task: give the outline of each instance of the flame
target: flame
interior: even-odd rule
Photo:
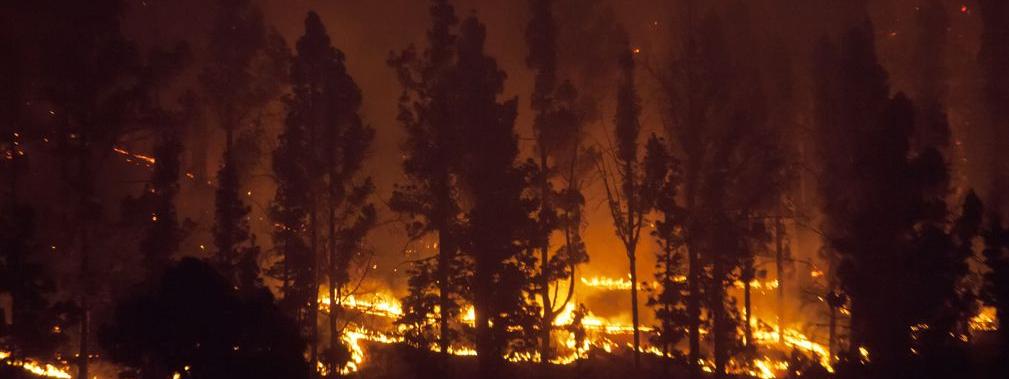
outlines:
[[[348,330],[345,330],[343,334],[342,339],[351,352],[351,359],[344,367],[339,370],[340,375],[347,375],[351,373],[356,372],[361,368],[365,361],[365,352],[359,341],[363,340],[389,344],[401,342],[403,338],[365,329],[361,327]],[[325,375],[325,371],[320,373]]]
[[[983,307],[979,313],[979,314],[973,317],[969,321],[969,326],[972,331],[995,331],[998,329],[999,325],[996,314],[996,309],[993,307]]]
[[[780,328],[773,324],[767,323],[762,321],[758,321],[758,325],[764,326],[756,328],[753,332],[754,339],[760,343],[767,344],[776,344],[779,339],[779,334],[778,329],[783,330],[780,333],[781,341],[786,347],[800,350],[808,355],[817,357],[819,364],[828,370],[828,372],[833,372],[831,355],[828,348],[812,340],[804,334],[793,328]]]
[[[557,351],[550,361],[554,364],[566,365],[588,357],[588,352],[595,349],[611,353],[621,350],[628,351],[633,348],[626,336],[634,330],[626,321],[605,318],[589,312],[582,316],[580,324],[586,332],[583,341],[577,341],[574,334],[569,329],[574,322],[577,300],[572,300],[560,311],[553,322]],[[786,326],[780,328],[777,324],[754,317],[752,332],[754,343],[770,351],[785,353],[795,350],[814,359],[829,372],[833,373],[832,360],[828,347],[795,328]],[[337,371],[345,375],[359,371],[367,362],[366,350],[361,342],[366,341],[387,344],[404,342],[398,330],[384,332],[356,325],[346,329],[341,338],[351,351],[351,361]],[[365,295],[349,295],[342,302],[341,307],[368,315],[391,319],[397,318],[403,314],[403,309],[398,299],[390,292]],[[729,374],[770,379],[786,374],[789,366],[788,361],[763,355],[748,361],[732,359],[725,366]],[[629,290],[631,281],[627,278],[612,278],[597,276],[578,278],[585,286],[598,290]],[[994,308],[986,307],[970,322],[972,330],[997,330],[997,325]],[[521,352],[504,357],[511,362],[540,361],[539,352]],[[764,290],[776,289],[780,285],[777,280],[755,280],[750,283],[751,289]],[[458,356],[474,356],[478,353],[471,346],[455,345],[449,347],[449,353]],[[475,323],[475,308],[470,304],[464,308],[458,321],[471,325]],[[646,342],[641,348],[642,353],[668,358],[668,353]],[[323,310],[327,312],[331,304],[327,291],[321,291],[319,299]],[[699,363],[704,372],[714,372],[714,362],[703,358]],[[864,348],[859,348],[863,361],[869,362],[869,352]],[[654,328],[642,324],[639,329],[644,333],[651,333]],[[319,372],[325,374],[326,367],[318,366]],[[735,287],[743,287],[743,282],[736,282]],[[687,280],[683,276],[675,280]],[[702,329],[702,334],[710,332]]]
[[[398,300],[393,295],[386,293],[378,293],[360,297],[353,295],[349,295],[339,304],[342,308],[355,310],[366,314],[390,318],[397,318],[403,314],[402,306]],[[328,292],[320,295],[319,299],[321,311],[329,312],[331,301]],[[320,291],[326,292],[325,288],[320,288]]]
[[[580,278],[581,283],[589,287],[594,288],[608,290],[629,290],[631,287],[631,282],[629,279],[621,278],[611,278],[595,276],[595,277],[586,278],[584,277]]]
[[[755,279],[749,282],[751,290],[768,290],[777,289],[779,286],[779,280],[763,281]],[[737,281],[733,283],[736,288],[742,289],[745,287],[743,281]]]
[[[12,353],[5,351],[0,351],[0,362],[15,367],[19,367],[32,374],[41,377],[65,379],[70,379],[71,376],[66,369],[60,368],[48,363],[42,363],[36,360],[30,358],[20,359],[9,359]]]

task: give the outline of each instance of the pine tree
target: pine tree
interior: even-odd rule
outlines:
[[[471,281],[472,301],[475,311],[475,339],[480,375],[489,378],[500,377],[504,355],[514,337],[513,327],[522,327],[531,314],[524,293],[528,279],[522,271],[521,233],[528,223],[528,205],[523,203],[522,194],[524,188],[523,173],[515,165],[518,149],[514,126],[516,99],[501,103],[497,99],[503,90],[505,74],[497,68],[496,61],[483,52],[487,28],[475,18],[471,16],[461,24],[458,45],[458,60],[454,76],[455,86],[450,121],[457,123],[461,136],[467,141],[460,178],[468,190],[472,205],[468,211],[463,250],[473,261],[473,272]]]
[[[987,116],[987,122],[990,133],[987,137],[994,143],[988,154],[990,161],[988,162],[991,180],[987,202],[989,207],[1004,216],[1008,205],[1004,190],[1009,184],[1009,168],[999,154],[1006,149],[1002,144],[1009,139],[1009,109],[1005,106],[1009,101],[1009,27],[1009,4],[1003,1],[993,0],[979,1],[982,24],[981,43],[977,58],[983,83],[983,98]]]
[[[54,282],[43,265],[37,262],[38,242],[35,210],[22,202],[4,201],[0,207],[0,279],[0,292],[8,293],[11,298],[12,309],[0,309],[0,316],[4,316],[8,313],[13,317],[2,321],[10,327],[0,328],[0,339],[13,346],[12,357],[17,358],[45,356],[52,354],[63,341],[63,335],[52,333],[52,326],[58,323],[57,315],[49,299],[54,289]]]
[[[140,243],[140,250],[144,257],[144,265],[153,273],[159,272],[167,267],[173,254],[177,252],[184,232],[179,223],[174,202],[179,190],[179,156],[183,150],[176,131],[172,130],[163,130],[160,134],[153,156],[155,160],[150,182],[146,187],[144,193],[136,201],[144,204],[149,208],[144,221],[147,226],[147,230]]]
[[[271,275],[281,280],[281,291],[283,295],[280,307],[297,322],[303,334],[308,334],[315,319],[312,315],[313,305],[317,300],[314,273],[316,256],[310,246],[308,216],[311,194],[309,187],[310,183],[307,167],[310,157],[308,153],[307,129],[301,121],[304,113],[294,99],[287,99],[288,112],[283,131],[279,137],[278,147],[274,150],[272,166],[277,183],[277,191],[269,212],[270,217],[274,224],[273,237],[274,246],[280,251],[281,258],[271,270]]]
[[[62,335],[52,333],[51,327],[59,322],[50,299],[55,289],[54,277],[39,260],[41,237],[36,209],[27,202],[24,180],[32,163],[25,151],[24,141],[36,132],[24,111],[23,103],[29,92],[28,81],[32,79],[24,58],[30,40],[15,40],[15,29],[19,26],[14,17],[0,17],[4,26],[0,28],[0,50],[8,52],[9,56],[0,62],[0,71],[7,73],[0,80],[0,141],[0,179],[3,183],[0,194],[0,292],[10,295],[9,309],[0,308],[0,340],[12,350],[10,359],[51,355],[64,340]],[[13,4],[4,9],[12,14],[32,9],[35,5]]]
[[[235,281],[235,285],[244,290],[250,290],[260,283],[258,261],[259,248],[249,230],[249,208],[242,199],[242,177],[251,165],[250,160],[258,160],[258,154],[249,154],[250,138],[255,138],[255,134],[239,135],[243,126],[251,122],[259,124],[262,116],[256,113],[276,96],[278,70],[286,66],[283,62],[286,51],[281,38],[270,32],[264,24],[261,10],[248,0],[220,0],[215,3],[214,21],[208,49],[210,56],[199,77],[206,99],[218,125],[225,133],[225,146],[217,178],[218,182],[215,192],[215,224],[212,231],[217,249],[216,261],[225,276]]]
[[[814,91],[815,122],[817,126],[816,140],[819,170],[833,174],[821,177],[818,184],[824,221],[823,227],[829,256],[836,256],[840,271],[842,253],[841,246],[833,242],[847,237],[847,220],[852,216],[850,212],[858,201],[852,191],[842,190],[856,175],[856,169],[850,164],[859,139],[865,135],[865,130],[873,124],[872,118],[880,113],[886,101],[889,91],[886,81],[886,75],[876,61],[870,25],[866,24],[849,31],[838,47],[826,40],[820,43],[814,54],[817,82]],[[860,341],[850,340],[849,345],[849,354],[855,353],[860,345]],[[851,310],[852,325],[857,324],[860,311]],[[852,328],[852,335],[858,334]]]
[[[443,359],[458,334],[451,322],[460,314],[460,302],[463,291],[465,263],[459,251],[461,230],[457,188],[455,184],[458,173],[458,157],[461,151],[461,138],[455,122],[449,119],[451,92],[454,85],[452,74],[456,55],[456,36],[452,31],[458,21],[453,8],[446,0],[433,0],[428,10],[433,23],[427,34],[428,48],[420,55],[411,47],[390,57],[388,64],[396,70],[403,92],[400,98],[398,120],[406,132],[403,170],[409,181],[397,185],[390,203],[391,209],[409,218],[406,229],[410,239],[416,241],[433,234],[437,239],[437,253],[433,258],[436,264],[430,265],[421,260],[411,270],[410,294],[404,300],[404,317],[397,321],[403,325],[419,327],[428,316],[435,316],[437,323],[435,341]],[[437,298],[437,315],[430,313],[434,308],[428,302],[433,297]],[[422,347],[430,339],[425,338],[411,341]],[[408,335],[419,336],[426,332],[420,329],[411,331]]]
[[[98,184],[96,178],[101,169],[102,157],[110,151],[117,139],[139,124],[148,93],[142,80],[141,63],[135,47],[123,34],[121,27],[123,4],[117,0],[106,0],[85,4],[68,4],[61,2],[39,2],[33,13],[40,18],[37,25],[59,25],[55,27],[34,30],[47,45],[40,52],[40,77],[38,83],[43,96],[50,101],[54,127],[52,131],[60,165],[60,176],[67,188],[72,224],[67,229],[72,231],[72,250],[76,255],[79,278],[73,282],[80,323],[78,361],[78,377],[88,377],[88,360],[90,349],[92,299],[103,282],[92,262],[96,246],[102,241],[93,238],[104,224],[101,199],[97,194]]]
[[[374,136],[374,130],[363,123],[358,113],[361,103],[361,91],[347,72],[342,52],[336,50],[333,71],[327,74],[322,96],[324,113],[321,125],[324,129],[322,147],[325,154],[326,179],[328,220],[328,266],[329,292],[331,303],[329,319],[330,347],[334,352],[330,358],[331,372],[344,363],[335,353],[342,332],[337,325],[342,298],[350,293],[346,287],[351,278],[349,272],[353,258],[359,256],[364,252],[363,241],[376,222],[376,211],[369,199],[375,189],[370,177],[362,178],[360,172]]]
[[[659,216],[654,222],[655,226],[651,233],[660,247],[656,253],[655,277],[660,287],[652,289],[647,305],[654,309],[655,318],[659,323],[656,327],[656,332],[651,338],[651,344],[660,347],[665,356],[680,356],[679,351],[676,347],[682,339],[686,337],[684,326],[690,324],[686,310],[686,300],[689,295],[686,283],[684,255],[685,241],[684,229],[686,212],[677,200],[682,179],[678,160],[670,153],[662,140],[653,135],[647,143],[646,164],[647,169],[655,173],[649,175],[660,179],[662,183],[655,202],[655,210]]]
[[[621,72],[617,93],[617,106],[614,133],[616,144],[613,159],[614,169],[608,168],[606,162],[601,161],[599,166],[606,191],[607,200],[617,236],[621,240],[628,258],[631,289],[632,324],[634,332],[633,343],[635,368],[640,368],[640,340],[638,298],[637,294],[638,282],[636,265],[638,243],[646,221],[645,217],[652,210],[656,196],[664,182],[666,173],[648,169],[639,156],[638,149],[641,126],[639,122],[641,107],[635,84],[633,53],[625,38],[625,48],[618,58]],[[662,174],[658,178],[651,174]]]
[[[214,24],[208,48],[211,55],[209,62],[199,76],[207,99],[220,127],[226,133],[226,146],[229,150],[234,142],[236,132],[245,122],[253,110],[255,79],[252,69],[253,62],[265,43],[266,32],[261,11],[248,0],[217,0],[215,4]]]
[[[126,199],[123,210],[134,214],[123,217],[129,222],[146,226],[139,245],[144,265],[149,271],[149,276],[159,276],[168,266],[172,257],[177,251],[186,231],[179,222],[175,206],[176,197],[179,193],[180,159],[183,149],[180,137],[181,129],[194,121],[196,114],[196,100],[193,92],[188,92],[179,98],[180,110],[172,110],[160,102],[169,81],[177,77],[186,64],[189,52],[183,43],[170,50],[156,49],[150,53],[145,78],[151,101],[146,111],[151,131],[155,138],[151,176],[140,196]]]
[[[212,232],[217,253],[215,261],[219,270],[238,288],[244,291],[252,290],[260,284],[257,262],[259,250],[249,229],[249,214],[251,209],[242,202],[238,179],[237,167],[231,154],[226,153],[223,166],[219,170],[217,176],[218,185],[215,194],[215,221]]]
[[[688,360],[691,378],[699,378],[701,357],[700,334],[704,282],[708,281],[705,262],[702,258],[704,239],[703,231],[705,220],[710,220],[702,201],[702,196],[706,188],[704,167],[709,166],[708,158],[713,152],[713,136],[715,118],[725,113],[729,99],[724,89],[731,73],[724,54],[726,44],[716,18],[712,16],[704,17],[699,23],[696,19],[700,9],[694,1],[685,1],[682,8],[685,18],[685,33],[680,37],[681,53],[669,64],[669,70],[660,80],[666,105],[665,132],[670,141],[674,142],[683,155],[683,205],[688,213],[685,228],[685,240],[688,270],[687,274]]]
[[[324,153],[321,141],[326,130],[323,118],[327,105],[323,93],[330,77],[336,74],[339,65],[337,51],[332,47],[324,26],[316,13],[310,11],[305,20],[305,34],[298,40],[290,74],[293,95],[286,100],[286,116],[284,130],[274,154],[274,169],[279,185],[273,208],[273,216],[279,225],[273,236],[282,248],[283,260],[280,268],[285,288],[284,302],[288,311],[295,315],[310,343],[310,362],[315,368],[318,357],[318,317],[319,309],[318,294],[322,276],[320,244],[321,223],[319,213],[324,203],[323,192],[325,184]]]
[[[914,144],[917,150],[933,146],[948,154],[951,133],[943,104],[946,99],[949,73],[943,58],[947,52],[948,36],[950,25],[947,9],[940,0],[928,0],[920,7],[920,11],[916,12],[919,32],[914,52],[916,62],[922,63],[915,66],[915,86],[913,95],[918,106],[916,118],[915,139]]]
[[[1009,230],[1002,225],[1001,217],[993,212],[988,215],[987,225],[983,233],[985,247],[983,252],[985,265],[989,268],[990,272],[985,277],[982,298],[989,304],[995,307],[997,316],[1009,314]],[[998,333],[1000,346],[1000,358],[1009,357],[1009,333],[1000,329]]]
[[[531,102],[536,114],[533,127],[536,137],[536,157],[529,162],[533,173],[531,186],[537,203],[536,222],[531,243],[539,252],[533,297],[538,295],[541,309],[539,361],[545,365],[552,357],[551,334],[555,318],[570,302],[574,289],[574,270],[576,265],[585,262],[588,258],[578,236],[581,220],[579,214],[583,202],[579,186],[578,161],[582,154],[580,143],[582,137],[582,115],[575,108],[576,93],[569,81],[557,84],[556,28],[553,15],[553,2],[549,0],[530,0],[529,5],[533,15],[526,28],[526,41],[529,48],[526,64],[536,72],[536,83]],[[563,232],[566,242],[554,252],[551,251],[551,236],[557,231]],[[551,295],[551,288],[561,285],[560,281],[566,279],[569,283],[563,302],[558,295]],[[563,180],[564,187],[555,189],[557,179]]]

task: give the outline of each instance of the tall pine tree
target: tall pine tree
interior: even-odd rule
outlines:
[[[409,181],[397,185],[390,203],[392,210],[408,217],[406,229],[411,239],[416,241],[433,235],[437,238],[436,255],[429,258],[422,258],[411,268],[410,291],[404,301],[404,315],[398,322],[409,327],[408,336],[410,341],[422,347],[433,341],[445,359],[453,342],[459,334],[452,321],[460,314],[465,267],[464,258],[460,253],[461,213],[458,202],[459,190],[456,184],[459,170],[457,158],[461,152],[462,141],[458,127],[450,117],[456,55],[456,36],[453,30],[458,22],[453,6],[445,0],[432,0],[429,10],[432,24],[426,35],[428,46],[421,54],[412,47],[391,56],[388,64],[395,69],[403,91],[400,98],[398,120],[406,132],[403,170]],[[437,325],[429,325],[427,320],[433,315]]]

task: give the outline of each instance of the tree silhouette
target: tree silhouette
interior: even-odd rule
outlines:
[[[103,326],[102,343],[112,361],[139,369],[140,378],[165,378],[177,373],[193,378],[308,378],[309,369],[302,356],[305,346],[295,323],[274,305],[272,297],[266,289],[254,289],[242,297],[235,291],[230,280],[216,272],[212,266],[192,258],[185,258],[165,272],[162,278],[152,278],[144,290],[118,303],[110,324]]]
[[[653,135],[649,140],[646,147],[646,168],[653,173],[648,175],[660,179],[661,187],[655,201],[655,210],[658,216],[654,222],[655,226],[651,233],[660,247],[656,253],[655,276],[660,288],[649,289],[652,293],[648,300],[647,305],[654,308],[655,318],[659,323],[656,327],[657,332],[651,338],[651,344],[660,347],[665,356],[679,356],[680,352],[675,348],[686,335],[684,326],[689,324],[689,317],[686,311],[686,300],[689,295],[686,283],[684,255],[685,241],[684,230],[686,211],[676,200],[682,180],[679,161],[670,153],[662,140]]]
[[[682,8],[685,15],[684,30],[680,41],[682,53],[671,62],[668,73],[659,78],[666,104],[664,124],[666,134],[683,153],[683,205],[688,213],[685,239],[688,266],[687,281],[689,295],[687,299],[688,329],[688,360],[691,378],[699,378],[701,357],[700,336],[703,282],[707,281],[702,255],[704,221],[711,217],[700,210],[704,208],[701,197],[705,189],[705,167],[709,166],[708,158],[712,153],[712,145],[715,117],[724,114],[728,100],[724,85],[731,72],[727,66],[724,54],[726,47],[720,27],[713,16],[709,16],[698,22],[696,14],[700,11],[694,1],[685,1]]]
[[[582,136],[582,115],[577,110],[575,90],[568,80],[557,85],[556,27],[553,15],[553,0],[529,0],[532,16],[526,27],[526,42],[528,46],[527,66],[536,71],[536,82],[531,104],[536,114],[533,127],[536,137],[536,156],[528,165],[534,167],[532,180],[533,194],[537,203],[536,222],[531,243],[539,252],[538,270],[535,274],[534,296],[538,296],[541,309],[539,361],[545,366],[552,356],[551,333],[556,316],[569,304],[574,291],[574,271],[577,264],[584,263],[588,258],[579,237],[581,223],[580,212],[584,201],[579,186],[579,161],[583,154],[580,144]],[[563,231],[565,244],[552,253],[550,242],[555,231]],[[560,285],[560,280],[568,280],[568,286],[562,302],[559,295],[551,295],[552,289]],[[555,180],[562,179],[564,187],[555,189]]]
[[[514,126],[516,99],[501,103],[496,99],[502,93],[505,75],[498,67],[495,60],[484,53],[486,27],[473,16],[461,23],[458,44],[458,60],[453,79],[455,83],[451,116],[466,144],[460,178],[468,192],[472,206],[468,209],[463,251],[473,260],[472,299],[475,310],[475,339],[481,376],[492,378],[501,376],[503,356],[513,337],[512,327],[522,325],[532,313],[523,294],[529,279],[521,269],[521,234],[528,222],[529,205],[523,203],[522,194],[524,185],[523,172],[515,166],[518,150]]]
[[[55,288],[52,275],[37,259],[40,237],[36,210],[26,200],[24,179],[30,172],[30,162],[23,149],[22,140],[26,134],[34,132],[29,124],[21,103],[28,91],[29,72],[24,57],[26,41],[15,39],[14,29],[18,25],[13,19],[1,18],[6,26],[0,29],[0,50],[8,52],[10,56],[0,61],[0,71],[7,73],[0,80],[0,132],[3,136],[0,146],[0,178],[3,182],[2,198],[0,202],[0,282],[0,291],[10,295],[9,309],[0,308],[0,341],[11,348],[11,358],[16,359],[32,356],[45,356],[53,353],[63,337],[52,332],[51,327],[59,321],[50,301],[50,296]],[[9,11],[31,9],[24,5],[18,5],[5,10]]]
[[[1009,314],[1009,230],[1002,225],[1001,217],[993,210],[989,210],[987,224],[982,233],[984,240],[984,248],[983,253],[985,265],[989,268],[990,272],[985,275],[982,296],[986,303],[995,307],[997,316]],[[1009,356],[1009,334],[1001,328],[997,331],[999,346],[998,358],[1003,359]],[[1006,368],[1000,364],[994,373],[1006,373]]]
[[[625,50],[618,56],[621,74],[617,92],[617,107],[615,119],[614,137],[616,144],[613,159],[614,169],[608,168],[606,162],[600,161],[599,167],[606,191],[607,200],[617,236],[621,240],[628,258],[631,284],[631,296],[634,360],[636,369],[640,367],[640,338],[637,291],[638,285],[636,265],[638,244],[647,214],[651,211],[659,191],[664,184],[666,173],[659,170],[650,170],[646,167],[649,157],[642,161],[638,152],[640,129],[639,118],[641,107],[635,84],[634,68],[635,64],[632,50],[625,40]]]
[[[126,199],[123,204],[124,222],[143,225],[145,230],[138,247],[143,257],[143,264],[149,271],[148,275],[157,275],[167,268],[171,258],[178,250],[181,241],[187,232],[179,222],[175,202],[179,192],[180,158],[183,148],[180,138],[182,128],[196,120],[196,95],[188,91],[180,97],[179,104],[182,108],[176,111],[170,109],[161,104],[161,95],[170,80],[176,78],[185,65],[189,50],[182,44],[173,49],[152,51],[149,56],[145,77],[151,102],[145,112],[150,123],[151,134],[155,136],[151,177],[140,195]]]
[[[96,177],[102,168],[103,158],[110,153],[120,137],[130,131],[141,118],[148,93],[142,79],[141,63],[134,44],[126,39],[121,29],[122,1],[106,0],[87,4],[64,4],[60,2],[39,2],[34,10],[40,24],[60,25],[54,28],[37,28],[40,40],[48,41],[46,48],[40,50],[41,76],[38,81],[41,94],[50,102],[53,119],[51,133],[59,162],[59,173],[68,194],[68,245],[78,261],[76,267],[79,277],[70,287],[77,301],[80,322],[78,362],[78,377],[88,377],[90,323],[93,298],[103,283],[97,270],[102,268],[93,265],[95,249],[104,241],[93,237],[104,227],[103,206]]]
[[[363,240],[376,222],[376,210],[369,200],[375,188],[370,178],[359,177],[367,153],[374,136],[374,130],[363,123],[358,114],[361,103],[360,90],[346,71],[342,52],[336,49],[335,64],[327,77],[323,91],[322,104],[326,107],[322,122],[324,161],[327,168],[328,246],[328,274],[331,305],[329,318],[330,348],[336,352],[341,332],[336,324],[343,298],[351,293],[346,287],[350,280],[350,267],[354,257],[362,256],[363,251]],[[337,364],[342,364],[334,354],[330,359],[331,369],[335,371]]]
[[[446,0],[432,0],[429,10],[432,24],[426,35],[429,47],[420,55],[411,47],[390,56],[389,64],[396,72],[403,91],[399,101],[398,121],[406,131],[402,166],[408,182],[396,185],[390,204],[391,209],[408,218],[406,229],[410,239],[416,241],[434,233],[437,238],[437,252],[433,266],[422,260],[409,270],[411,275],[409,295],[404,298],[404,316],[397,322],[412,327],[408,337],[411,342],[422,347],[431,341],[431,337],[425,337],[430,329],[434,330],[438,349],[444,359],[452,342],[458,337],[451,323],[460,313],[460,302],[463,291],[465,264],[459,250],[461,240],[460,212],[458,201],[459,190],[455,184],[459,169],[457,158],[461,151],[461,139],[457,124],[449,118],[454,82],[452,74],[456,56],[456,36],[452,30],[458,22],[454,9]],[[431,302],[436,300],[437,308],[437,327],[427,327],[426,320],[435,308]]]
[[[274,99],[279,88],[277,77],[281,77],[287,61],[286,47],[276,33],[266,29],[260,9],[247,0],[221,0],[215,3],[214,21],[208,48],[210,56],[199,77],[206,99],[219,127],[225,132],[225,147],[217,178],[218,182],[215,191],[215,224],[212,232],[217,250],[217,263],[225,276],[231,278],[241,288],[248,289],[259,284],[258,254],[260,250],[249,230],[249,208],[242,199],[242,179],[251,165],[250,161],[259,160],[258,153],[250,157],[248,153],[259,149],[249,149],[256,134],[236,135],[249,122],[261,123],[261,108]]]
[[[980,47],[977,58],[983,83],[983,98],[990,135],[987,135],[994,144],[989,153],[990,184],[988,202],[989,207],[1003,216],[1006,210],[1005,188],[1009,185],[1009,168],[1004,160],[999,157],[999,152],[1005,150],[1003,142],[1009,139],[1009,113],[1005,104],[1009,103],[1009,50],[1009,36],[1009,24],[1005,21],[1009,15],[1009,4],[995,0],[984,0],[979,1],[982,24]]]
[[[237,168],[232,154],[226,152],[223,165],[218,172],[217,181],[217,188],[215,192],[215,221],[212,232],[217,253],[215,262],[222,274],[243,291],[253,289],[261,284],[259,277],[258,256],[260,251],[249,229],[249,214],[251,210],[241,199]]]

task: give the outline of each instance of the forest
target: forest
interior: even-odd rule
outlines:
[[[796,379],[1009,378],[1009,329],[999,325],[1009,314],[1009,220],[1009,98],[1009,0],[33,0],[0,2],[0,379],[222,379],[791,378]]]

